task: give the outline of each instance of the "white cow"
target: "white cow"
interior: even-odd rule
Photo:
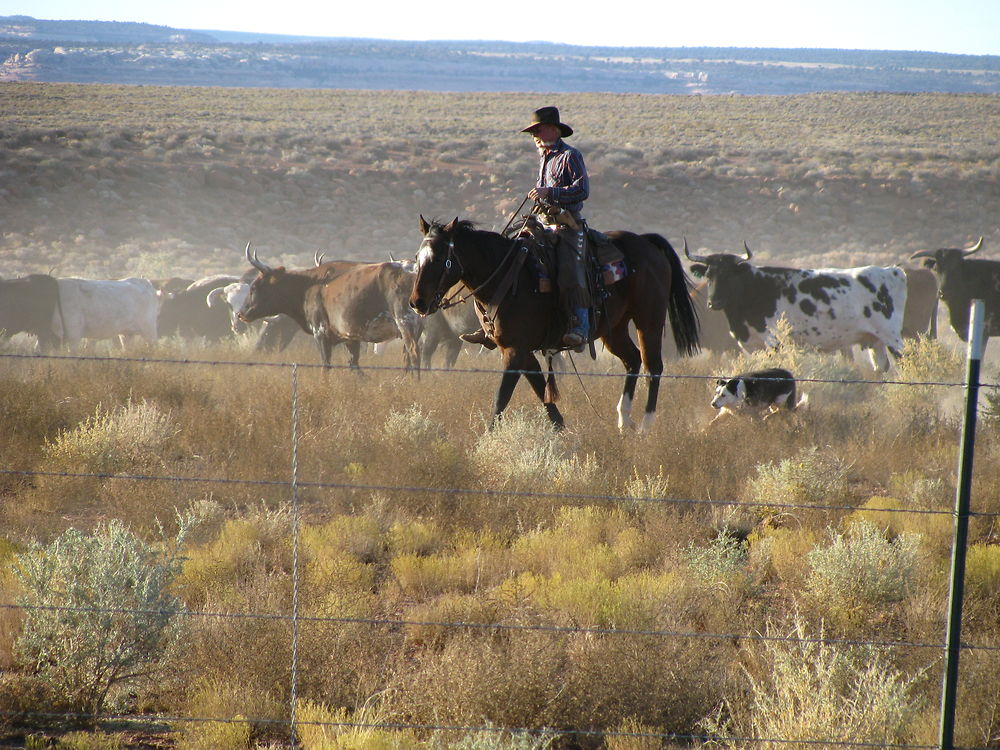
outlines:
[[[100,340],[118,338],[123,348],[127,336],[140,336],[152,345],[157,341],[157,320],[160,300],[150,280],[135,278],[116,280],[95,280],[76,278],[59,278],[58,282],[63,318],[56,315],[53,320],[53,329],[69,347],[75,348],[85,339]]]
[[[235,334],[245,333],[248,329],[248,324],[238,318],[237,314],[243,307],[249,295],[250,283],[238,281],[214,289],[207,294],[206,301],[209,308],[215,308],[224,304],[228,309],[232,329]]]

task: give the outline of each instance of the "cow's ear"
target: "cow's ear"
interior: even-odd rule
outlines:
[[[923,266],[928,269],[932,269],[935,267],[936,261],[934,258],[925,258],[922,263]]]
[[[422,215],[419,215],[419,221],[420,231],[422,235],[426,235],[430,228],[430,224],[426,221]]]
[[[690,270],[691,274],[697,278],[703,278],[707,272],[707,268],[706,264],[700,263],[692,263],[690,266]]]

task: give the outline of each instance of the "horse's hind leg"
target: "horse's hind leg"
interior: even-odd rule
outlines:
[[[642,354],[642,359],[650,376],[649,380],[646,406],[642,424],[638,431],[643,432],[650,430],[655,419],[661,375],[663,371],[662,346],[663,326],[661,325],[652,331],[642,328],[638,329],[639,346]]]
[[[626,323],[612,331],[604,340],[605,345],[611,353],[620,359],[626,368],[626,376],[622,394],[617,406],[618,420],[618,427],[620,431],[631,430],[635,428],[631,415],[631,411],[642,360],[639,350],[629,335]]]

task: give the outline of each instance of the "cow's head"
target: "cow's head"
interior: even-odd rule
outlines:
[[[910,256],[911,260],[922,259],[922,264],[936,273],[941,277],[958,268],[964,258],[977,252],[982,248],[983,237],[980,237],[977,243],[968,249],[954,249],[948,248],[944,249],[921,251]]]
[[[250,322],[279,313],[278,304],[282,299],[281,283],[286,274],[285,267],[272,268],[259,260],[255,250],[251,254],[251,243],[248,242],[245,251],[246,257],[253,267],[259,272],[250,284],[248,293],[245,302],[237,312],[237,317],[246,324]]]
[[[723,253],[707,255],[692,255],[689,251],[685,240],[684,251],[687,258],[691,261],[690,269],[692,276],[706,279],[708,290],[708,308],[722,310],[739,296],[740,290],[745,284],[745,279],[753,273],[753,267],[749,262],[752,257],[752,252],[744,241],[745,255],[744,257]]]
[[[247,324],[238,317],[249,297],[250,285],[244,282],[235,282],[222,287],[217,287],[207,294],[206,300],[210,308],[224,307],[228,310],[232,331],[236,334],[241,334],[247,332]]]

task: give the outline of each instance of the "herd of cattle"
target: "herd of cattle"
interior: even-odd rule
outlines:
[[[295,270],[273,268],[258,259],[248,243],[245,256],[252,267],[243,274],[157,281],[144,279],[94,280],[36,274],[0,281],[0,336],[26,333],[35,336],[40,351],[78,347],[83,340],[141,338],[153,345],[161,337],[197,338],[211,343],[256,332],[258,350],[283,350],[300,330],[316,338],[324,364],[329,364],[332,346],[342,342],[349,351],[351,365],[357,367],[361,344],[402,339],[406,367],[427,367],[439,346],[445,352],[445,366],[453,366],[463,343],[458,336],[479,326],[472,304],[461,304],[422,319],[407,306],[414,276],[412,262],[370,263],[316,259],[313,267]],[[705,280],[693,292],[702,323],[702,349],[711,351],[750,350],[773,344],[777,320],[785,315],[795,341],[827,351],[849,351],[854,344],[867,350],[874,368],[885,371],[890,365],[889,352],[898,357],[905,337],[936,333],[937,301],[944,300],[954,332],[966,339],[970,304],[976,298],[985,300],[986,337],[1000,333],[1000,261],[966,258],[982,249],[982,237],[972,248],[919,251],[910,257],[925,268],[879,267],[811,270],[754,265],[747,245],[743,254],[692,255],[685,249],[692,277]]]

